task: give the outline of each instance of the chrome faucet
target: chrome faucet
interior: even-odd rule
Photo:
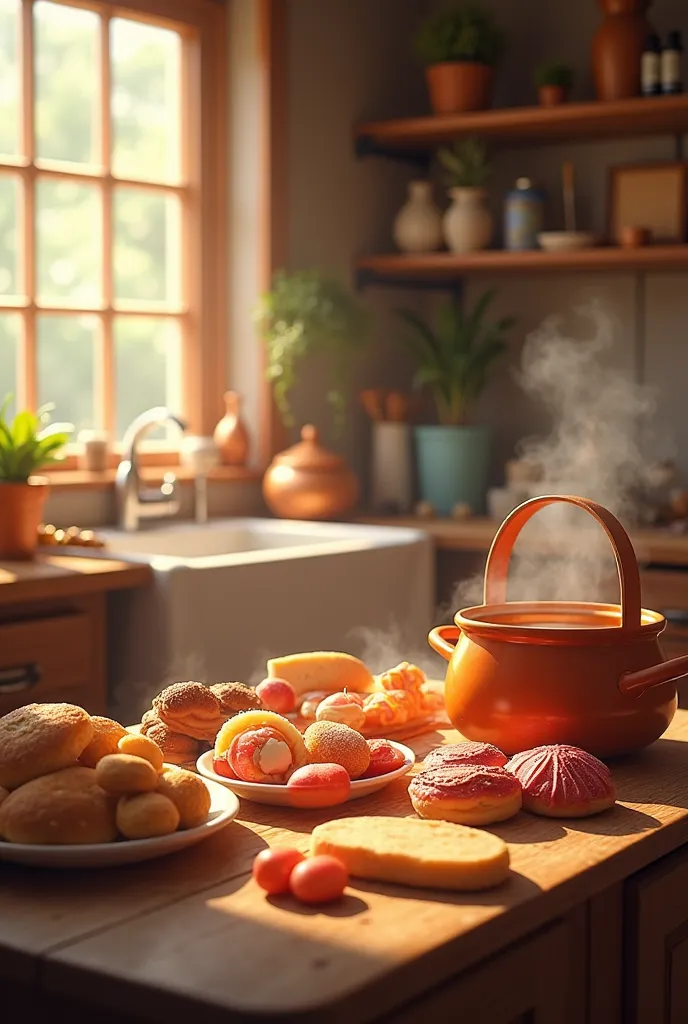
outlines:
[[[142,488],[138,465],[138,445],[143,436],[152,429],[168,422],[176,423],[182,432],[186,430],[185,422],[164,407],[155,407],[139,415],[128,427],[123,440],[123,456],[116,473],[115,486],[119,524],[124,530],[133,531],[139,528],[141,518],[173,516],[179,511],[180,503],[177,493],[177,479],[171,471],[165,474],[161,488]]]

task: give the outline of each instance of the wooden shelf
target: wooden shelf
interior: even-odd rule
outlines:
[[[540,250],[517,252],[502,250],[486,250],[463,254],[436,252],[416,255],[396,254],[371,255],[360,258],[355,263],[359,284],[419,282],[436,282],[451,281],[465,275],[485,273],[554,272],[592,272],[667,271],[688,269],[688,244],[676,245],[656,245],[632,249],[613,247],[596,247],[574,251],[553,253]]]
[[[545,144],[648,135],[681,135],[688,132],[688,95],[648,98],[636,98],[618,101],[573,103],[547,108],[538,106],[497,109],[464,114],[410,118],[361,123],[355,129],[356,146],[358,154],[421,152],[463,136],[478,135],[487,140],[508,145]]]

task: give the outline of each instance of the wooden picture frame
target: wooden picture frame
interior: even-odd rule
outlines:
[[[642,164],[619,165],[610,168],[609,184],[608,228],[610,241],[614,244],[620,244],[622,229],[634,227],[648,229],[652,243],[681,243],[686,241],[688,229],[688,162],[651,162]]]

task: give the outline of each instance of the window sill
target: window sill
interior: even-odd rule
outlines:
[[[103,472],[93,472],[82,470],[61,469],[43,472],[39,474],[49,479],[52,491],[95,490],[103,490],[111,488],[115,483],[116,469],[109,469]],[[217,466],[208,473],[208,481],[232,484],[262,480],[263,472],[259,469],[243,467]],[[191,485],[194,480],[194,474],[189,468],[177,465],[168,466],[142,467],[140,473],[143,482],[152,485],[161,485],[165,472],[173,472],[181,485]]]

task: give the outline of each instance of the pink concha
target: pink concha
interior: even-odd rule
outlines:
[[[540,812],[564,816],[568,814],[578,816],[594,813],[605,809],[615,802],[615,788],[611,774],[606,765],[589,753],[579,748],[564,744],[554,744],[537,747],[514,755],[504,767],[520,780],[523,790],[524,808]]]

